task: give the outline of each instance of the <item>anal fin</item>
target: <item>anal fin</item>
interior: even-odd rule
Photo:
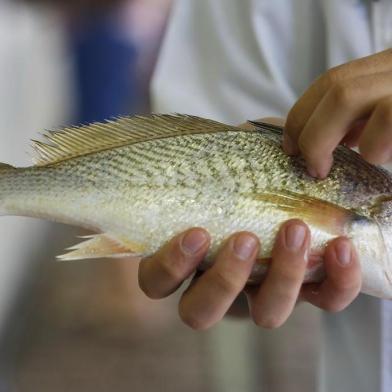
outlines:
[[[92,235],[80,237],[81,238],[88,239],[78,244],[67,249],[71,252],[56,257],[60,260],[75,260],[97,258],[106,258],[134,256],[140,254],[143,248],[140,244],[134,244],[130,247],[124,245],[109,236],[105,234],[95,234],[97,235]]]

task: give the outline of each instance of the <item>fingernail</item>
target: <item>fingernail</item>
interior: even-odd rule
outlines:
[[[190,254],[196,254],[206,243],[208,239],[206,233],[200,230],[193,230],[189,232],[183,237],[183,238],[181,242],[181,247],[184,252]]]
[[[350,244],[346,241],[340,241],[336,246],[336,255],[339,263],[343,266],[347,266],[351,261],[351,248]]]
[[[286,247],[292,250],[298,250],[302,247],[305,240],[306,231],[304,226],[297,224],[293,224],[295,225],[289,225],[286,229],[285,235],[286,237]]]
[[[233,246],[235,254],[236,254],[240,259],[245,260],[249,259],[253,254],[257,245],[257,241],[253,236],[246,234],[239,234],[235,239],[234,246]]]

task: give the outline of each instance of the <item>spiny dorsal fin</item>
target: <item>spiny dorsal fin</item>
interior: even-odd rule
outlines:
[[[59,131],[48,131],[43,134],[47,142],[33,141],[33,147],[36,152],[34,163],[39,166],[43,166],[59,162],[68,159],[108,149],[144,141],[188,134],[224,132],[231,130],[243,131],[244,130],[211,120],[189,115],[151,115],[146,116],[122,117],[102,123],[95,123],[85,126],[65,128]]]
[[[278,135],[282,135],[283,133],[283,127],[278,125],[275,125],[273,124],[260,121],[258,121],[248,120],[247,122],[256,127],[257,130],[261,131],[265,131],[273,133]]]

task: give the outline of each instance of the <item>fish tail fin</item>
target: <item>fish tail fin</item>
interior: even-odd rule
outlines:
[[[0,216],[2,216],[7,215],[7,211],[5,207],[5,200],[7,193],[8,192],[4,190],[7,188],[7,183],[2,181],[2,177],[11,170],[16,170],[16,168],[15,167],[5,163],[0,162]],[[10,178],[6,179],[4,177],[4,180],[8,182]]]

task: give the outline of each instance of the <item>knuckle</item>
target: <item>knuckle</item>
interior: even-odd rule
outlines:
[[[292,301],[295,294],[297,294],[298,288],[301,284],[303,280],[303,274],[295,273],[284,272],[282,271],[279,275],[276,280],[274,289],[277,297],[283,303],[288,303]]]
[[[210,278],[215,286],[221,291],[226,294],[230,294],[238,292],[243,288],[243,284],[239,281],[238,276],[234,273],[228,270],[217,269],[215,270],[211,270]]]
[[[183,270],[180,266],[178,261],[173,261],[169,259],[160,259],[159,262],[160,268],[166,279],[171,281],[174,282],[178,282],[182,281],[185,277],[184,276]]]
[[[306,265],[302,258],[295,257],[291,255],[291,257],[289,256],[285,263],[277,269],[277,273],[280,284],[283,287],[288,287],[297,286],[301,284],[305,273]]]
[[[351,108],[355,102],[354,102],[356,95],[356,90],[351,83],[349,83],[342,81],[344,82],[338,82],[333,85],[330,89],[329,96],[332,101],[333,101],[334,105],[338,106],[341,108]]]
[[[335,294],[339,296],[346,296],[352,293],[353,293],[353,295],[357,293],[360,289],[361,284],[360,279],[354,278],[352,276],[348,276],[338,275],[331,282]]]
[[[319,81],[323,86],[326,90],[330,88],[336,84],[339,83],[345,79],[345,75],[344,68],[343,66],[337,66],[328,70],[328,71],[321,75],[319,79]]]

